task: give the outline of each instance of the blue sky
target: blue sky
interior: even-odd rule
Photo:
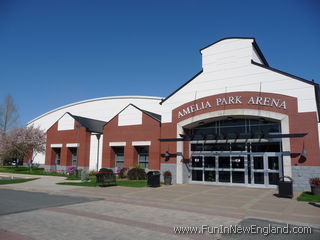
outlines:
[[[320,0],[247,1],[229,0],[161,1],[119,0],[111,1],[83,0],[27,0],[0,0],[0,101],[8,93],[12,94],[19,109],[20,121],[23,124],[35,117],[57,107],[77,101],[98,97],[124,95],[144,95],[165,97],[198,72],[201,68],[201,57],[199,49],[222,38],[235,36],[244,37],[255,37],[270,66],[310,80],[320,81]]]

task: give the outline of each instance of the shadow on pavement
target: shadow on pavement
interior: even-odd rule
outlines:
[[[101,200],[102,198],[77,197],[72,196],[56,195],[46,193],[34,192],[22,191],[6,189],[0,189],[0,215],[4,215],[22,212],[40,209],[51,207],[55,207],[74,204],[87,202]]]

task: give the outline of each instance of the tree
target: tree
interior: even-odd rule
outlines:
[[[9,93],[4,99],[4,101],[2,105],[1,103],[0,110],[0,130],[5,134],[16,126],[18,121],[19,116],[18,113],[17,108],[14,102],[13,98]]]
[[[39,128],[32,127],[16,128],[6,134],[0,134],[0,157],[2,158],[19,159],[23,160],[25,156],[32,156],[32,160],[37,153],[43,153],[45,150],[46,133]]]

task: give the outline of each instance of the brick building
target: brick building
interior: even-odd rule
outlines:
[[[112,168],[121,167],[131,167],[135,164],[139,164],[147,170],[171,171],[175,183],[194,183],[232,185],[252,187],[275,187],[280,177],[289,176],[293,178],[295,190],[305,190],[309,188],[308,179],[313,176],[320,176],[319,123],[319,84],[270,67],[254,38],[227,38],[216,42],[200,50],[202,57],[202,70],[184,84],[165,98],[132,96],[95,99],[72,104],[56,109],[37,118],[28,123],[47,129],[47,139],[46,154],[34,160],[44,165],[48,169],[64,169],[71,165],[94,170],[104,167]]]

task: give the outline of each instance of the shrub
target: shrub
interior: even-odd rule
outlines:
[[[119,173],[119,175],[118,173],[119,178],[127,178],[128,174],[128,170],[130,169],[126,168],[122,168]]]
[[[122,167],[116,167],[115,172],[118,176],[120,172],[123,168],[124,167]]]
[[[311,178],[309,181],[310,185],[313,187],[319,187],[320,185],[320,178],[318,178],[314,177],[316,178]]]
[[[146,178],[146,173],[144,169],[140,168],[133,168],[128,170],[127,176],[129,180],[145,180]]]
[[[97,173],[97,171],[93,170],[89,172],[89,176],[95,176]]]
[[[113,174],[113,170],[111,169],[106,168],[102,168],[98,171],[101,172],[112,172]]]
[[[138,164],[134,164],[133,167],[133,168],[137,168],[141,169],[142,167],[137,163]]]
[[[69,166],[66,171],[69,175],[75,175],[76,171],[76,167],[74,166]]]

